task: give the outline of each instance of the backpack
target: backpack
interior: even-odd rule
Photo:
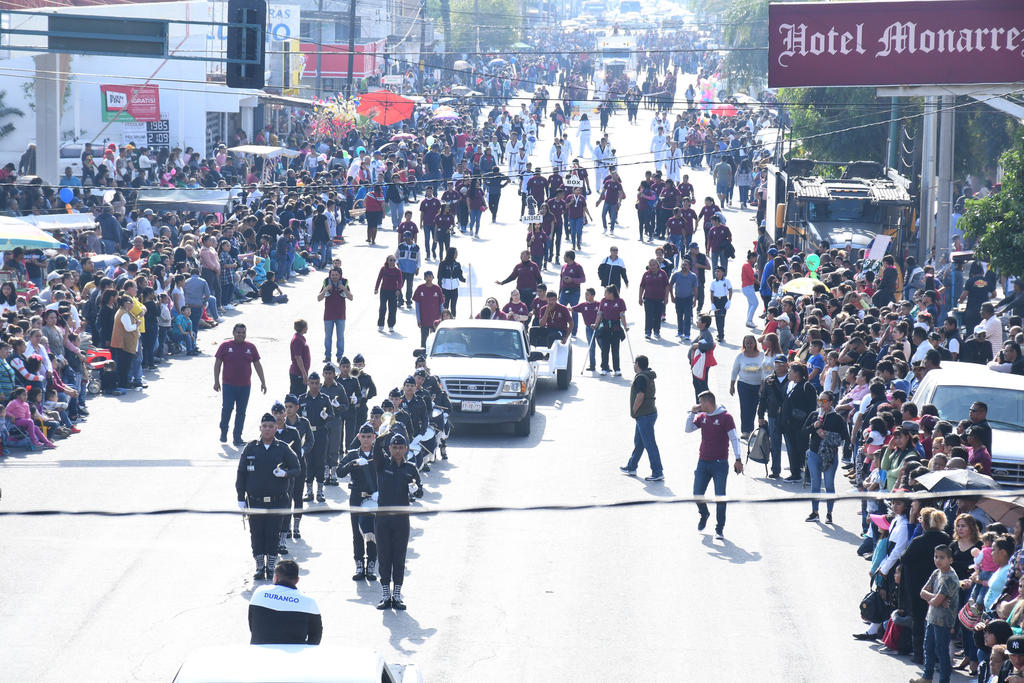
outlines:
[[[762,464],[767,464],[770,460],[770,435],[767,427],[760,427],[748,441],[747,460]]]

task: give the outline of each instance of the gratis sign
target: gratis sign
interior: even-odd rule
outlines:
[[[100,85],[102,113],[102,121],[138,122],[160,121],[159,86],[154,84],[142,84],[140,85]]]
[[[1024,79],[1024,3],[1020,0],[916,0],[912,1],[775,3],[769,5],[769,87],[854,86],[1011,83]]]

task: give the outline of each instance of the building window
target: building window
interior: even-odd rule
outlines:
[[[349,24],[347,20],[343,21],[337,21],[334,24],[335,38],[335,43],[347,43],[349,39]],[[354,40],[359,41],[361,37],[361,19],[357,16],[354,25]]]

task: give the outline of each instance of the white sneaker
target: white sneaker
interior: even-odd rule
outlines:
[[[381,332],[381,334],[384,330],[383,326],[378,326],[378,332]]]
[[[622,374],[620,370],[615,370],[613,373],[614,376],[621,376]]]
[[[604,369],[600,370],[600,375],[605,376],[606,376],[610,373],[608,372],[610,371]]]
[[[394,329],[393,327],[389,327],[388,331],[390,335],[391,334],[394,334]]]
[[[226,310],[235,310],[235,306],[231,304],[224,304],[223,303],[222,308]]]

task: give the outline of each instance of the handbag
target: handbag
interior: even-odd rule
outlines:
[[[977,606],[970,602],[967,602],[960,611],[958,615],[960,622],[967,628],[973,630],[982,619],[983,613]]]
[[[752,438],[749,439],[748,444],[747,460],[762,464],[767,464],[770,460],[770,437],[768,427],[760,427]]]

